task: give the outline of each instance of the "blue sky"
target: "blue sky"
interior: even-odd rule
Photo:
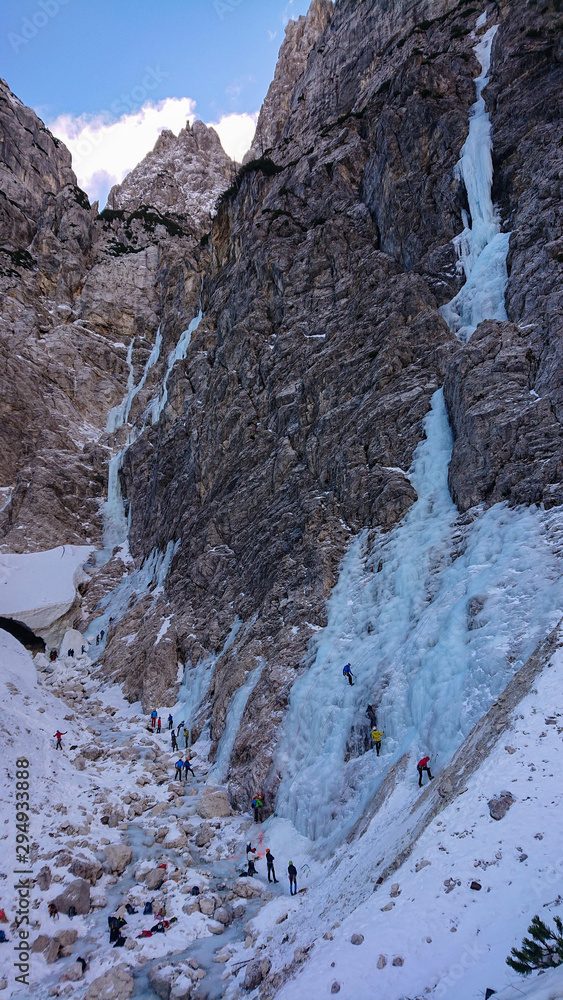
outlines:
[[[258,111],[271,80],[287,20],[307,12],[310,0],[83,0],[2,0],[0,16],[0,73],[23,102],[33,108],[72,149],[72,139],[87,122],[91,141],[95,123],[107,126],[139,113],[146,105],[159,108],[157,127],[172,127],[177,133],[179,117],[185,119],[187,108],[192,114],[214,124],[231,115],[229,135],[235,132],[238,120],[248,133],[248,116]],[[123,173],[123,149],[107,167],[111,179]],[[89,168],[95,174],[100,165],[91,157]],[[118,128],[111,133],[117,142]]]

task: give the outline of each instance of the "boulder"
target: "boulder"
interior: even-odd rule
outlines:
[[[431,862],[425,859],[423,859],[415,864],[415,871],[417,872],[430,865],[432,863]]]
[[[70,964],[60,976],[60,982],[73,982],[81,980],[84,974],[81,963],[76,962]]]
[[[45,951],[51,940],[49,936],[45,934],[39,934],[37,938],[34,941],[31,946],[31,952],[34,953],[41,952]]]
[[[61,947],[58,941],[54,938],[49,941],[48,945],[43,952],[43,956],[47,964],[52,964],[57,961],[60,956]]]
[[[340,992],[341,988],[340,984],[336,981],[335,980],[332,984],[331,989],[331,994],[336,994]]]
[[[263,887],[258,883],[254,882],[252,878],[248,877],[242,877],[237,879],[233,885],[233,891],[237,896],[248,899],[256,897],[260,895]]]
[[[508,791],[503,791],[497,796],[489,800],[488,804],[490,815],[493,819],[498,820],[502,819],[515,800],[514,796]]]
[[[402,967],[404,964],[404,959],[400,956],[398,956],[393,958],[392,965],[396,967]]]
[[[128,1000],[133,995],[134,985],[134,980],[126,964],[120,964],[109,970],[92,982],[84,996],[84,1000]]]
[[[70,874],[88,881],[91,885],[95,885],[97,881],[103,874],[103,869],[101,864],[96,860],[89,860],[82,857],[78,857],[73,860],[68,870]]]
[[[246,990],[250,991],[259,986],[262,981],[263,977],[260,966],[260,961],[256,959],[248,963],[245,974],[243,985]]]
[[[76,914],[81,915],[87,914],[90,909],[90,886],[89,882],[82,878],[78,878],[67,886],[62,893],[55,897],[52,901],[55,905],[60,913],[68,914],[71,905],[75,908]]]
[[[37,875],[35,880],[38,887],[43,891],[48,890],[51,884],[52,876],[51,870],[49,866],[45,864],[40,870]]]
[[[144,878],[145,886],[151,891],[159,889],[167,877],[166,869],[162,868],[157,868],[148,872]]]
[[[76,929],[67,928],[59,931],[54,935],[55,940],[57,940],[61,947],[71,946],[77,941],[78,933]]]
[[[132,859],[132,851],[131,847],[121,844],[110,844],[104,848],[104,856],[106,860],[105,868],[113,874],[121,875],[130,863]]]
[[[161,1000],[169,1000],[172,986],[173,970],[170,965],[156,966],[148,971],[148,980],[150,985],[153,990]]]
[[[195,838],[195,843],[197,847],[206,847],[209,845],[214,834],[209,824],[204,823],[198,831]]]
[[[386,966],[387,962],[386,956],[382,954],[380,954],[377,961],[376,966],[376,968],[380,970],[384,968]]]
[[[364,940],[364,935],[355,933],[351,936],[350,940],[353,945],[360,945],[362,944]]]
[[[226,790],[222,788],[206,787],[202,792],[196,808],[198,815],[205,819],[227,817],[231,815],[231,808]]]
[[[224,925],[221,923],[212,919],[208,923],[208,928],[211,932],[211,933],[215,935],[219,935],[223,933],[225,929]]]
[[[216,909],[213,915],[215,920],[226,926],[231,922],[231,918],[229,913],[226,908],[221,906]]]
[[[199,908],[202,913],[209,916],[213,914],[216,907],[216,903],[214,899],[209,896],[201,895],[198,897],[199,901]]]

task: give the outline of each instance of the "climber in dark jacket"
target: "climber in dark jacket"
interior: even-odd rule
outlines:
[[[297,876],[297,870],[292,861],[290,861],[288,867],[288,872],[290,887],[290,895],[297,894],[297,886],[296,882]]]
[[[350,686],[353,686],[353,675],[351,671],[351,667],[350,662],[344,666],[343,671],[342,670],[344,676],[348,679]]]
[[[267,868],[268,879],[269,883],[273,879],[274,884],[278,882],[275,874],[274,863],[274,857],[272,853],[267,848],[265,858],[266,856]]]

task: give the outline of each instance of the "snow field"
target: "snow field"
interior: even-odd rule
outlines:
[[[34,632],[44,633],[71,608],[76,598],[76,588],[85,577],[83,564],[94,550],[88,546],[65,545],[49,550],[26,554],[0,553],[0,616],[11,618],[23,623]]]

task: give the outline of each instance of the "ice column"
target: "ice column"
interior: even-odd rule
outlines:
[[[454,172],[465,184],[470,213],[463,212],[464,230],[454,241],[459,258],[458,268],[465,273],[466,282],[457,295],[439,310],[452,330],[462,342],[467,342],[479,323],[486,319],[507,320],[504,298],[507,281],[506,259],[510,233],[502,233],[500,219],[491,197],[493,179],[491,125],[482,93],[488,82],[492,43],[498,28],[497,24],[488,29],[474,49],[481,66],[481,72],[475,80],[476,100],[470,111],[469,132]]]
[[[257,667],[251,671],[243,684],[233,695],[227,716],[225,728],[219,742],[216,759],[206,781],[212,784],[220,784],[225,781],[228,773],[231,756],[238,730],[249,698],[261,677],[263,666],[263,662]]]
[[[158,396],[154,397],[146,411],[145,418],[149,418],[153,425],[157,422],[166,404],[168,397],[168,380],[171,372],[176,362],[185,358],[191,339],[192,335],[198,327],[203,317],[202,308],[190,323],[187,329],[181,334],[174,350],[169,354],[167,368],[163,382],[162,389]]]

